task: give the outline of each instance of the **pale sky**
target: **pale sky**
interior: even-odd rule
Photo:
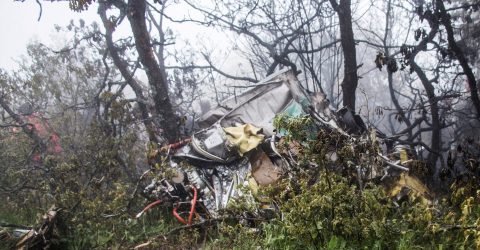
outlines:
[[[55,24],[63,26],[68,24],[71,19],[77,20],[83,18],[89,23],[95,20],[100,23],[99,19],[96,14],[96,10],[95,5],[87,11],[79,13],[70,10],[68,6],[68,2],[58,2],[42,1],[43,11],[40,21],[38,21],[39,11],[39,6],[34,0],[28,0],[24,2],[15,2],[12,0],[0,0],[0,68],[7,69],[11,69],[15,68],[15,64],[14,60],[22,54],[26,53],[26,44],[33,39],[37,39],[49,45],[51,35]]]
[[[66,26],[72,20],[84,19],[87,25],[95,21],[101,24],[101,21],[97,13],[97,5],[93,4],[88,10],[79,13],[71,10],[68,6],[68,1],[55,2],[47,1],[41,1],[43,8],[41,19],[38,22],[39,11],[39,7],[35,0],[27,0],[24,2],[20,2],[12,0],[0,0],[0,69],[13,70],[16,66],[15,60],[18,60],[20,55],[26,54],[26,46],[30,40],[38,40],[43,43],[50,46],[55,47],[55,39],[52,35],[54,30],[54,25]],[[235,39],[229,39],[224,32],[220,32],[209,28],[201,27],[191,24],[175,24],[169,23],[168,26],[173,29],[179,31],[178,38],[187,39],[191,41],[192,45],[198,49],[200,44],[207,44],[217,52],[223,47],[222,44],[232,44]],[[234,71],[239,67],[231,61],[232,55],[228,56],[224,55],[219,65],[221,68],[227,66],[228,70]],[[180,6],[176,6],[168,13],[180,16],[188,12]],[[123,35],[128,34],[129,29],[128,25],[125,27],[120,27],[115,35]],[[181,39],[178,39],[176,47],[182,46]],[[236,62],[238,57],[233,56]]]

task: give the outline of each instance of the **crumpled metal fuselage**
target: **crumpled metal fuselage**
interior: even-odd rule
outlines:
[[[328,101],[324,95],[310,95],[302,87],[295,75],[290,70],[282,70],[268,77],[240,95],[232,97],[222,102],[217,106],[201,116],[196,123],[201,129],[193,134],[189,143],[171,153],[171,167],[175,173],[175,178],[170,179],[163,179],[159,182],[155,181],[150,186],[149,192],[155,191],[158,199],[170,199],[177,203],[177,208],[183,202],[185,208],[190,204],[196,204],[197,213],[203,213],[203,217],[216,217],[222,209],[226,208],[231,201],[241,197],[254,202],[253,195],[260,186],[272,184],[283,176],[288,169],[288,163],[282,157],[276,148],[278,139],[273,123],[275,116],[282,113],[294,117],[305,115],[312,117],[320,127],[336,131],[345,136],[360,135],[366,131],[366,127],[361,118],[352,111],[347,109],[342,109],[337,112],[329,108]],[[198,191],[199,203],[187,202],[193,198],[192,190]]]

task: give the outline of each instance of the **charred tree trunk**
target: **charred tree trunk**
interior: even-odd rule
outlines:
[[[356,89],[358,85],[357,65],[356,58],[356,51],[353,31],[352,27],[351,0],[340,0],[338,4],[335,0],[330,0],[333,9],[338,13],[341,37],[341,41],[344,57],[344,78],[342,82],[343,100],[343,105],[355,111],[356,93]]]

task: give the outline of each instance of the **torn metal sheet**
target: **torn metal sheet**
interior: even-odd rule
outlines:
[[[198,125],[202,128],[207,128],[218,122],[223,127],[234,127],[238,125],[250,124],[263,129],[263,134],[268,137],[274,134],[273,120],[276,115],[283,112],[288,105],[294,100],[305,108],[311,103],[308,95],[302,87],[292,72],[288,70],[282,70],[272,75],[260,82],[254,87],[244,93],[221,102],[217,107],[209,111],[198,119]]]
[[[54,236],[54,231],[58,213],[61,210],[53,205],[46,214],[42,218],[42,223],[37,229],[23,230],[17,233],[24,233],[19,239],[15,246],[15,249],[49,249],[52,245],[53,240]]]

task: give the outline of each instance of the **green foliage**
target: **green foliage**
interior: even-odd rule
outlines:
[[[296,194],[291,191],[296,184],[288,181],[281,183],[278,187],[287,187],[280,195],[271,193],[271,198],[279,206],[280,210],[277,217],[272,220],[253,227],[249,227],[242,224],[221,224],[216,240],[211,241],[209,245],[212,249],[225,248],[252,249],[394,249],[467,249],[478,248],[480,243],[479,230],[480,212],[479,197],[462,197],[463,201],[460,206],[453,206],[449,200],[445,199],[435,204],[425,203],[423,199],[413,196],[399,207],[395,206],[382,187],[374,186],[369,186],[360,193],[356,186],[350,185],[346,179],[336,174],[328,176],[331,186],[327,182],[327,176],[323,173],[318,182],[309,186],[306,181],[302,180]]]
[[[114,136],[96,122],[91,123],[81,141],[71,136],[62,137],[63,153],[45,158],[43,168],[49,169],[49,179],[40,171],[27,171],[24,165],[31,142],[23,135],[13,136],[8,131],[0,130],[0,156],[4,163],[2,179],[10,185],[26,179],[35,184],[35,190],[23,189],[15,195],[3,195],[5,202],[0,205],[0,216],[12,223],[34,225],[45,211],[53,204],[63,208],[57,227],[57,234],[63,247],[70,249],[126,249],[149,241],[149,248],[165,248],[178,249],[202,247],[208,249],[413,249],[467,249],[480,247],[480,192],[475,178],[466,179],[453,185],[451,194],[432,202],[412,193],[408,200],[397,206],[388,195],[384,187],[367,182],[361,191],[351,170],[352,163],[360,165],[378,165],[375,155],[378,145],[352,141],[335,133],[328,133],[323,130],[316,131],[308,118],[296,118],[281,117],[276,119],[276,126],[283,126],[288,136],[284,148],[298,140],[299,162],[305,162],[300,170],[291,171],[291,176],[273,185],[259,190],[255,196],[259,201],[255,202],[250,198],[239,199],[224,215],[231,218],[197,227],[177,229],[180,225],[171,217],[171,206],[156,207],[137,220],[132,218],[146,203],[143,198],[132,197],[135,179],[128,175],[134,172],[138,156],[145,157],[146,152],[134,130],[126,130],[122,136]],[[274,204],[277,212],[267,218],[256,213],[265,203]],[[335,164],[326,159],[325,154],[332,150],[334,144],[339,158]],[[130,109],[119,106],[115,111],[121,118]],[[166,170],[164,159],[160,159],[159,171]],[[330,171],[334,164],[348,171]],[[233,218],[241,215],[254,219],[243,219]]]
[[[272,189],[265,191],[264,195],[268,195],[281,210],[275,219],[261,225],[263,235],[247,233],[253,228],[235,228],[236,236],[229,239],[234,239],[233,245],[248,242],[253,242],[262,248],[273,249],[312,249],[318,246],[329,249],[354,248],[372,246],[387,247],[390,240],[395,233],[394,225],[385,220],[391,211],[392,205],[387,198],[383,189],[378,187],[372,187],[365,189],[361,195],[355,186],[349,185],[345,178],[335,174],[331,175],[322,174],[316,184],[309,185],[307,179],[301,179],[299,184],[287,180],[277,186],[284,190],[279,194]],[[254,248],[254,244],[247,248]]]
[[[480,235],[478,229],[480,218],[480,194],[473,182],[453,185],[453,194],[435,202],[427,202],[424,198],[412,194],[408,200],[397,206],[388,195],[383,187],[368,182],[361,191],[357,184],[339,173],[325,171],[326,161],[317,155],[328,148],[317,140],[310,140],[302,149],[305,159],[315,159],[321,171],[307,168],[272,186],[260,190],[256,197],[261,197],[262,202],[253,203],[247,198],[238,200],[224,215],[233,217],[241,215],[252,217],[263,202],[268,201],[276,206],[278,211],[271,220],[260,217],[255,220],[226,219],[216,224],[209,224],[204,227],[185,229],[169,233],[170,230],[180,225],[171,218],[171,208],[167,207],[154,209],[139,220],[135,220],[122,210],[130,197],[131,187],[125,184],[128,178],[119,171],[119,163],[115,159],[115,148],[122,145],[119,141],[96,134],[87,138],[84,151],[59,164],[52,159],[50,163],[65,175],[59,180],[65,180],[54,199],[65,207],[70,208],[65,211],[64,231],[67,247],[74,249],[126,248],[147,242],[151,248],[190,248],[196,246],[208,249],[387,249],[439,248],[450,249],[479,247]],[[106,177],[102,183],[82,188],[78,181],[67,180],[78,173],[80,167],[87,169],[96,169]],[[350,150],[349,161],[366,162],[356,157],[367,157],[365,153],[355,154]],[[325,145],[337,139],[318,134],[325,137]],[[362,152],[357,144],[354,152]],[[104,214],[119,214],[108,218]],[[297,136],[309,136],[298,132]],[[338,164],[348,164],[344,160]],[[137,203],[143,204],[140,198]]]
[[[304,116],[293,118],[284,113],[283,113],[276,116],[274,120],[274,126],[278,129],[281,134],[285,134],[286,140],[298,140],[304,142],[313,139],[311,136],[314,129],[314,123],[312,119],[308,116]]]
[[[355,182],[351,181],[349,176],[342,176],[335,172],[306,170],[269,188],[263,189],[259,195],[272,201],[278,208],[277,216],[272,220],[250,227],[243,224],[221,224],[217,239],[210,243],[210,248],[267,249],[417,249],[470,249],[480,247],[480,233],[479,229],[480,217],[480,191],[474,181],[457,183],[452,186],[452,194],[437,201],[429,201],[422,197],[412,193],[406,201],[397,206],[388,195],[384,187],[368,183],[363,190],[359,190]],[[364,145],[360,143],[353,143],[333,133],[328,134],[320,130],[317,135],[322,140],[310,140],[302,149],[303,157],[315,160],[319,168],[325,170],[326,162],[323,158],[323,153],[333,141],[339,146],[338,153],[342,159],[336,164],[348,165],[348,162],[378,162],[369,154],[376,151],[377,145]],[[280,116],[276,121],[276,125],[282,126],[289,133],[288,140],[305,139],[309,136],[305,129],[306,120],[302,118],[294,122],[288,117]]]

